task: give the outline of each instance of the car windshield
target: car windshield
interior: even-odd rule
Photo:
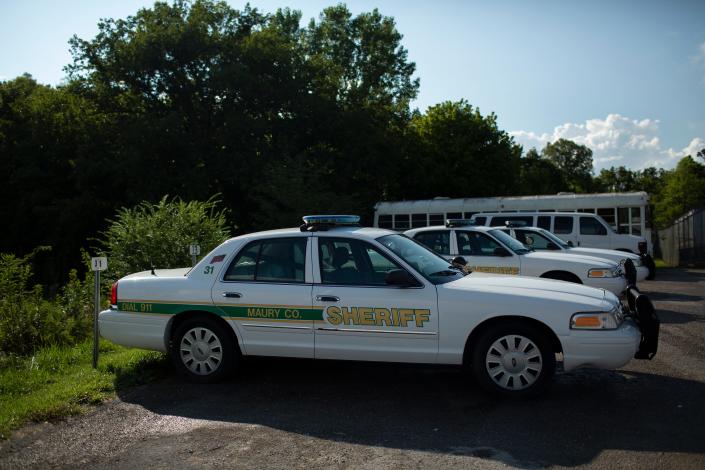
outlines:
[[[459,279],[466,274],[460,270],[452,267],[449,262],[445,259],[421,244],[405,236],[398,234],[391,234],[379,238],[376,240],[393,252],[411,266],[429,281],[435,284],[441,284]]]
[[[499,229],[495,229],[487,232],[517,254],[524,254],[528,253],[532,250],[528,247],[504,232]]]
[[[542,235],[544,236],[552,242],[564,249],[567,249],[572,248],[568,244],[554,234],[546,230],[542,229],[541,228],[538,232]]]

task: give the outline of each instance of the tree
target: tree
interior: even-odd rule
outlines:
[[[611,166],[610,169],[602,169],[600,173],[595,179],[595,185],[600,191],[615,192],[621,192],[632,191],[636,189],[636,180],[638,172],[634,172],[623,166],[616,168]]]
[[[151,269],[153,266],[159,268],[176,268],[188,266],[192,263],[187,250],[190,244],[195,243],[201,245],[201,253],[205,255],[229,237],[230,231],[227,226],[225,210],[218,209],[218,202],[212,199],[204,202],[198,201],[185,202],[177,198],[169,199],[165,197],[155,204],[144,202],[132,208],[122,208],[103,233],[100,242],[110,260],[110,274],[115,280],[130,273]]]
[[[567,190],[567,185],[560,170],[549,160],[541,157],[535,148],[531,148],[520,161],[520,178],[521,194],[529,195],[538,194],[555,194],[559,192]]]
[[[566,139],[560,139],[553,143],[547,143],[542,152],[542,156],[552,162],[562,173],[570,190],[576,192],[585,192],[591,190],[593,168],[592,151],[587,147]]]
[[[702,206],[705,202],[705,167],[694,160],[689,156],[682,158],[674,170],[666,174],[665,183],[661,196],[656,204],[655,219],[658,227],[665,227],[674,219],[691,209]]]
[[[697,157],[702,159],[705,163],[705,148],[704,148],[697,152]]]
[[[456,102],[448,101],[428,108],[425,114],[416,114],[413,118],[408,132],[405,159],[398,168],[399,190],[403,192],[405,198],[428,198],[437,196],[462,197],[505,195],[516,193],[521,149],[506,132],[498,128],[496,114],[485,115],[464,100]]]

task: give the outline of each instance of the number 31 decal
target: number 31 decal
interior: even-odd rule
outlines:
[[[209,265],[208,267],[207,265],[204,271],[204,274],[212,274],[214,271],[214,267]]]

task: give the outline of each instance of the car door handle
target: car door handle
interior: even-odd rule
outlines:
[[[237,292],[225,292],[221,295],[224,297],[229,298],[241,298],[242,296],[242,294]]]
[[[316,301],[327,302],[338,302],[340,301],[339,297],[335,296],[327,295],[320,295],[316,296]]]

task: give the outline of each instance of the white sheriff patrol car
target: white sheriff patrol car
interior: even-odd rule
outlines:
[[[555,372],[556,354],[561,352],[565,371],[578,367],[617,368],[635,358],[650,358],[656,353],[659,323],[649,300],[633,288],[628,309],[609,291],[574,284],[532,278],[469,274],[451,267],[446,260],[408,237],[387,230],[360,227],[356,216],[309,216],[300,228],[260,232],[229,239],[210,253],[191,269],[147,271],[123,277],[113,286],[110,309],[100,313],[99,324],[102,336],[121,345],[169,352],[177,369],[188,379],[199,382],[211,382],[225,377],[244,355],[463,365],[469,366],[485,389],[512,396],[537,393]]]
[[[591,256],[579,255],[565,255],[557,253],[533,251],[523,244],[505,233],[498,227],[475,226],[470,220],[458,219],[451,219],[443,226],[433,226],[409,230],[403,233],[450,260],[460,255],[466,263],[465,267],[467,271],[539,277],[577,283],[605,289],[620,296],[628,287],[622,268],[615,262]]]
[[[576,247],[572,247],[560,238],[552,233],[544,229],[536,227],[530,227],[513,224],[509,224],[504,228],[500,229],[533,250],[542,251],[553,251],[557,253],[584,255],[606,259],[618,263],[624,267],[626,260],[630,260],[635,268],[636,274],[636,280],[640,282],[648,278],[649,272],[648,267],[643,264],[640,256],[635,254],[616,250],[594,248]]]

